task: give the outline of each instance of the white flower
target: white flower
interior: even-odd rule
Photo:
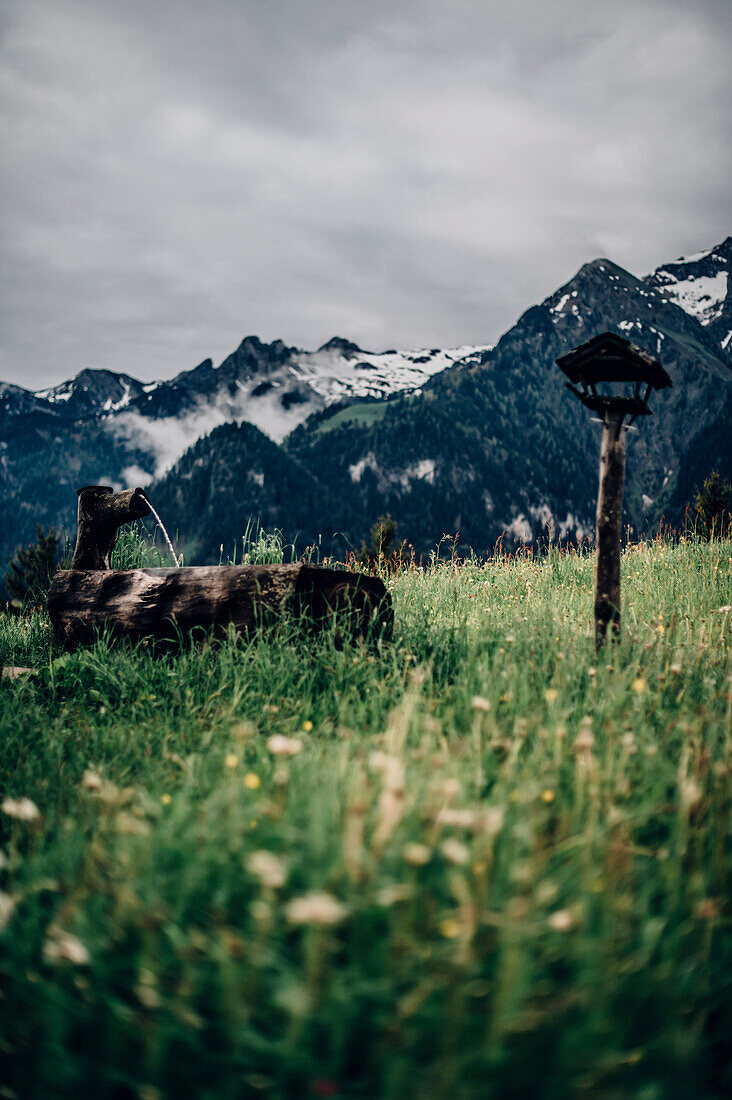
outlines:
[[[562,932],[568,932],[574,929],[577,925],[577,916],[569,909],[555,910],[549,917],[548,922],[549,926],[555,931]]]
[[[454,864],[459,865],[464,865],[468,861],[470,853],[466,845],[460,841],[451,838],[443,842],[441,846],[442,853],[445,859]]]
[[[284,861],[270,851],[264,850],[259,850],[251,853],[247,859],[247,867],[250,872],[257,877],[264,886],[271,889],[277,889],[284,885],[287,877],[287,867]]]
[[[79,938],[53,925],[49,930],[49,936],[44,945],[43,952],[44,958],[51,963],[68,962],[78,966],[83,966],[89,964],[91,958],[88,950]]]
[[[402,853],[404,860],[409,864],[413,866],[421,866],[429,862],[431,855],[431,850],[427,845],[417,842],[413,842],[405,845]]]
[[[472,810],[448,807],[444,807],[440,812],[438,816],[438,822],[443,825],[454,826],[460,828],[472,828],[476,822],[476,815]]]
[[[471,706],[477,711],[484,712],[488,712],[491,708],[490,700],[480,695],[476,695],[472,697]]]
[[[28,823],[37,822],[40,818],[40,812],[34,802],[30,799],[26,797],[17,798],[5,797],[0,808],[6,815]]]
[[[302,742],[297,738],[293,738],[278,734],[274,734],[266,741],[266,746],[268,750],[272,755],[289,757],[295,755],[301,751],[302,747]]]
[[[342,922],[347,915],[348,911],[333,895],[320,891],[313,891],[293,899],[285,906],[285,913],[289,922],[296,925],[304,925],[333,926]]]

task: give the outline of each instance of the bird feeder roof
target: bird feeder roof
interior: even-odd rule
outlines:
[[[594,385],[600,382],[627,382],[644,383],[657,390],[673,385],[668,374],[658,361],[641,348],[615,333],[606,332],[589,340],[556,360],[561,369],[573,384]]]

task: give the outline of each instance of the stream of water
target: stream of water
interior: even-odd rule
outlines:
[[[181,563],[179,561],[171,540],[165,527],[159,515],[147,496],[145,498],[155,519],[163,534],[166,541],[176,567],[176,568],[180,568]]]

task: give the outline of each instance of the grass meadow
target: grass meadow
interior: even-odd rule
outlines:
[[[592,641],[592,555],[560,552],[405,570],[390,578],[396,625],[392,641],[338,648],[333,635],[302,641],[293,622],[247,640],[199,641],[166,655],[104,641],[71,655],[55,650],[44,613],[0,618],[0,664],[31,666],[37,671],[0,684],[0,1097],[196,1098],[339,1098],[457,1100],[567,1097],[716,1100],[732,1093],[732,940],[730,936],[732,871],[732,543],[683,541],[633,545],[623,557],[623,639],[596,657]],[[143,564],[146,552],[128,540],[126,564]]]

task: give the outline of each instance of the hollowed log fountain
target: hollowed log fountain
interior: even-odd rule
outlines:
[[[373,631],[390,634],[393,622],[391,599],[382,580],[358,573],[300,563],[259,565],[124,569],[112,569],[110,559],[121,525],[149,514],[153,510],[142,488],[115,493],[110,486],[88,486],[78,490],[78,537],[70,569],[56,573],[48,596],[48,610],[55,633],[67,648],[92,643],[104,628],[135,641],[146,637],[170,643],[196,628],[212,628],[221,633],[232,627],[245,633],[290,612],[306,631],[328,628],[336,617],[337,636],[365,637]]]

